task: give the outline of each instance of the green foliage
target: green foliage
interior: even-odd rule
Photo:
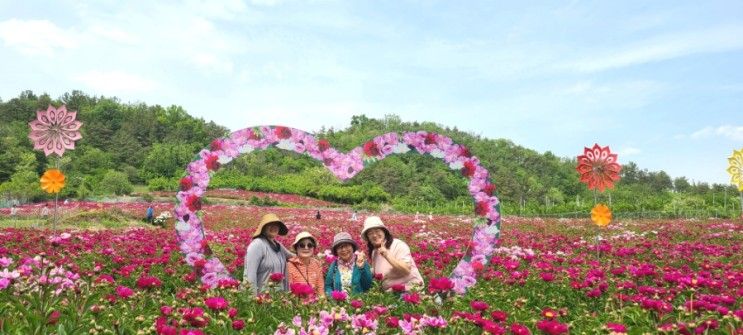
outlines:
[[[129,181],[128,177],[125,173],[118,171],[112,170],[108,170],[105,174],[99,184],[99,192],[105,194],[126,195],[130,194],[133,190],[133,186]]]

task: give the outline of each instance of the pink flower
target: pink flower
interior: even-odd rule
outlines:
[[[47,319],[47,324],[52,325],[56,324],[61,315],[60,311],[54,310],[49,315]]]
[[[168,316],[172,314],[173,310],[174,309],[170,306],[164,305],[162,307],[161,305],[160,311],[163,316]]]
[[[537,322],[537,328],[546,334],[550,335],[554,335],[567,334],[568,332],[568,326],[557,321],[553,320],[541,320]]]
[[[284,278],[284,274],[282,273],[272,273],[269,277],[270,281],[275,282],[279,282],[283,280]]]
[[[494,321],[498,322],[502,322],[506,320],[508,316],[509,315],[505,312],[500,310],[496,310],[492,312],[491,313],[491,317]]]
[[[437,278],[434,278],[430,280],[429,287],[429,293],[436,293],[440,292],[444,293],[450,291],[454,288],[454,284],[449,278],[445,277],[441,277]]]
[[[525,326],[517,323],[513,323],[510,328],[512,334],[515,335],[531,335],[531,331]]]
[[[311,285],[303,283],[294,283],[290,285],[290,290],[293,295],[300,297],[306,297],[313,294],[315,292],[314,291]]]
[[[74,142],[82,138],[79,130],[83,123],[76,121],[76,112],[72,111],[68,112],[64,104],[58,109],[49,105],[46,111],[42,110],[37,110],[37,119],[29,123],[31,130],[29,137],[34,143],[34,149],[39,149],[43,150],[46,156],[55,153],[61,158],[66,149],[72,150],[76,147]]]
[[[131,297],[134,293],[135,292],[131,289],[125,286],[123,286],[119,285],[115,290],[116,293],[118,297],[123,298],[127,298]]]
[[[345,301],[347,298],[347,293],[343,291],[333,291],[331,294],[332,299],[336,300],[337,301]]]
[[[627,331],[626,327],[622,324],[612,323],[607,323],[606,326],[606,328],[612,332],[619,333],[626,333]]]
[[[350,304],[353,308],[358,309],[362,307],[363,306],[363,302],[360,300],[352,300],[350,303]]]
[[[209,297],[204,300],[205,305],[210,309],[216,311],[224,310],[228,308],[229,304],[225,298],[221,297]]]
[[[402,300],[411,304],[416,305],[420,303],[421,301],[419,294],[415,293],[406,293],[402,295]]]
[[[470,302],[470,305],[472,309],[479,312],[487,310],[489,307],[489,306],[486,302],[477,300],[475,300]]]

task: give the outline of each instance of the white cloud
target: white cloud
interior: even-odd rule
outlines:
[[[620,157],[634,156],[640,154],[641,152],[642,151],[638,148],[632,147],[621,147],[617,152]]]
[[[80,82],[86,85],[97,93],[111,94],[115,95],[125,92],[131,92],[135,91],[140,92],[149,91],[155,89],[159,86],[155,81],[134,74],[121,71],[109,71],[105,72],[99,71],[90,71],[74,77],[73,80]]]
[[[10,19],[0,23],[0,37],[6,45],[28,55],[37,55],[41,54],[50,55],[60,48],[64,49],[75,48],[79,43],[73,31],[68,31],[61,28],[49,21],[45,20],[28,20]]]
[[[743,33],[743,25],[727,25],[710,28],[706,30],[657,36],[632,45],[626,45],[620,49],[609,50],[583,58],[575,62],[569,63],[560,67],[589,73],[596,72],[660,61],[701,53],[710,53],[737,50],[743,48],[743,39],[739,38]]]
[[[736,141],[743,141],[743,126],[722,125],[724,126],[715,127],[709,126],[701,129],[691,134],[691,138],[696,139],[706,138],[713,137],[724,137]]]

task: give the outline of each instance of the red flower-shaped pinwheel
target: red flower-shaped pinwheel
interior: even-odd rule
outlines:
[[[612,188],[614,183],[620,179],[619,173],[622,167],[617,163],[617,155],[611,153],[609,146],[604,147],[594,144],[593,148],[584,148],[584,154],[577,157],[578,163],[576,169],[580,175],[580,181],[586,183],[589,189],[599,189],[602,193],[605,188]]]
[[[34,143],[34,149],[39,149],[44,151],[47,156],[54,152],[61,157],[66,149],[73,150],[75,146],[75,141],[82,138],[79,130],[82,125],[82,122],[76,120],[76,111],[67,111],[65,104],[58,108],[49,105],[48,110],[37,110],[37,119],[29,123],[31,130],[29,137]]]

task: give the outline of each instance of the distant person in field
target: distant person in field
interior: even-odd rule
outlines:
[[[289,286],[296,283],[306,284],[311,286],[314,292],[314,297],[321,298],[325,296],[323,288],[323,264],[315,257],[317,245],[317,241],[309,232],[303,231],[296,236],[292,246],[296,256],[289,259],[287,267],[288,279]]]
[[[18,209],[15,204],[12,204],[12,206],[10,210],[10,215],[12,219],[15,219],[18,213]]]
[[[146,211],[146,222],[150,223],[151,225],[154,221],[154,208],[151,206],[153,205],[149,205]]]
[[[398,239],[394,238],[379,216],[370,216],[365,219],[361,234],[366,243],[370,257],[373,270],[373,273],[383,275],[382,284],[383,289],[389,291],[402,285],[407,291],[414,287],[421,287],[423,284],[423,279],[412,257],[409,246],[404,242]]]
[[[315,217],[317,220],[321,220],[322,217],[319,210],[316,213]]]
[[[257,228],[252,237],[253,238],[247,249],[244,262],[244,267],[243,282],[249,284],[253,294],[256,295],[266,289],[266,285],[272,274],[276,273],[281,274],[282,278],[277,287],[281,290],[288,290],[288,284],[286,276],[287,260],[294,255],[281,244],[275,240],[277,236],[284,236],[289,232],[286,226],[274,213],[269,213],[262,217]]]
[[[49,211],[48,204],[44,204],[44,206],[41,210],[40,214],[42,218],[43,219],[47,219],[49,215]]]
[[[324,287],[326,295],[331,295],[333,291],[343,291],[352,295],[366,292],[372,287],[372,274],[370,265],[366,260],[366,254],[362,251],[358,250],[358,246],[349,233],[345,232],[340,232],[334,236],[333,243],[331,249],[333,255],[337,257],[330,265],[326,274]]]
[[[355,209],[350,219],[352,221],[358,221],[357,212]]]

